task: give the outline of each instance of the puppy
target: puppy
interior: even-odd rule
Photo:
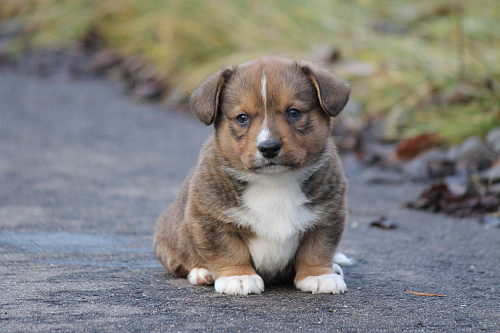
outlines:
[[[340,267],[334,263],[334,255],[344,230],[346,215],[345,193],[346,181],[336,149],[330,137],[332,118],[341,112],[348,100],[350,91],[349,84],[326,70],[311,63],[271,57],[265,57],[237,66],[223,68],[210,77],[192,93],[190,103],[192,111],[206,125],[214,125],[214,133],[203,146],[197,165],[187,178],[176,200],[158,219],[154,243],[154,253],[166,270],[177,277],[187,277],[193,285],[215,284],[216,292],[228,294],[262,293],[265,283],[294,278],[295,287],[303,292],[322,293],[340,293],[347,290]]]

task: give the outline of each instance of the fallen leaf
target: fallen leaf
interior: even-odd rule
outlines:
[[[422,134],[415,137],[400,141],[397,146],[396,151],[396,158],[400,160],[408,160],[413,158],[423,152],[427,150],[436,146],[440,141],[440,140],[437,134],[429,133],[425,133],[427,134]]]
[[[371,222],[370,225],[372,227],[376,227],[381,228],[387,230],[393,229],[397,228],[397,226],[393,220],[389,219],[388,220],[385,216],[381,216],[378,220]]]
[[[447,181],[442,181],[423,191],[417,200],[406,204],[408,208],[427,210],[434,212],[442,212],[449,215],[461,217],[467,217],[476,216],[497,211],[500,207],[500,199],[495,195],[480,188],[478,184],[468,182],[467,187],[460,176],[455,179],[452,178]]]
[[[438,294],[427,293],[415,292],[408,290],[404,289],[404,291],[415,295],[422,296],[428,296],[445,297],[449,297],[448,295],[444,295],[440,293]]]

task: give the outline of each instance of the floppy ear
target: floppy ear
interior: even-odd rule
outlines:
[[[205,80],[197,89],[192,92],[190,99],[190,106],[192,111],[197,117],[201,121],[206,125],[210,125],[214,122],[220,102],[220,94],[223,87],[232,74],[234,69],[229,66],[221,69]]]
[[[349,100],[350,90],[350,84],[346,81],[342,80],[332,73],[312,63],[303,61],[303,62],[298,63],[302,70],[309,78],[315,87],[320,104],[324,111],[331,117],[337,116],[343,109]]]

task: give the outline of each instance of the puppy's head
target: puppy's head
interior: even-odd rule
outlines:
[[[207,125],[214,124],[217,149],[221,152],[230,163],[231,167],[239,171],[259,173],[274,173],[298,169],[309,164],[325,145],[330,133],[330,119],[341,112],[348,100],[350,91],[349,84],[328,71],[308,62],[294,62],[283,58],[264,57],[235,67],[227,67],[223,68],[207,79],[191,94],[191,107],[196,116]]]

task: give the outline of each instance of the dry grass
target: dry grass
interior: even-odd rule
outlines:
[[[217,68],[229,63],[239,63],[264,54],[274,54],[295,58],[310,57],[317,46],[326,45],[339,49],[344,59],[353,59],[355,63],[340,62],[330,66],[353,83],[353,97],[362,102],[368,115],[385,114],[387,121],[387,139],[393,139],[425,132],[437,132],[449,143],[457,143],[470,134],[484,135],[490,128],[500,125],[499,103],[500,65],[500,2],[493,0],[467,2],[443,0],[436,1],[314,0],[238,1],[222,0],[206,1],[184,0],[163,1],[149,0],[4,0],[0,6],[0,17],[21,20],[34,45],[40,47],[61,47],[80,39],[91,29],[103,36],[109,47],[118,50],[123,56],[140,55],[160,73],[169,78],[170,83],[187,92]]]

